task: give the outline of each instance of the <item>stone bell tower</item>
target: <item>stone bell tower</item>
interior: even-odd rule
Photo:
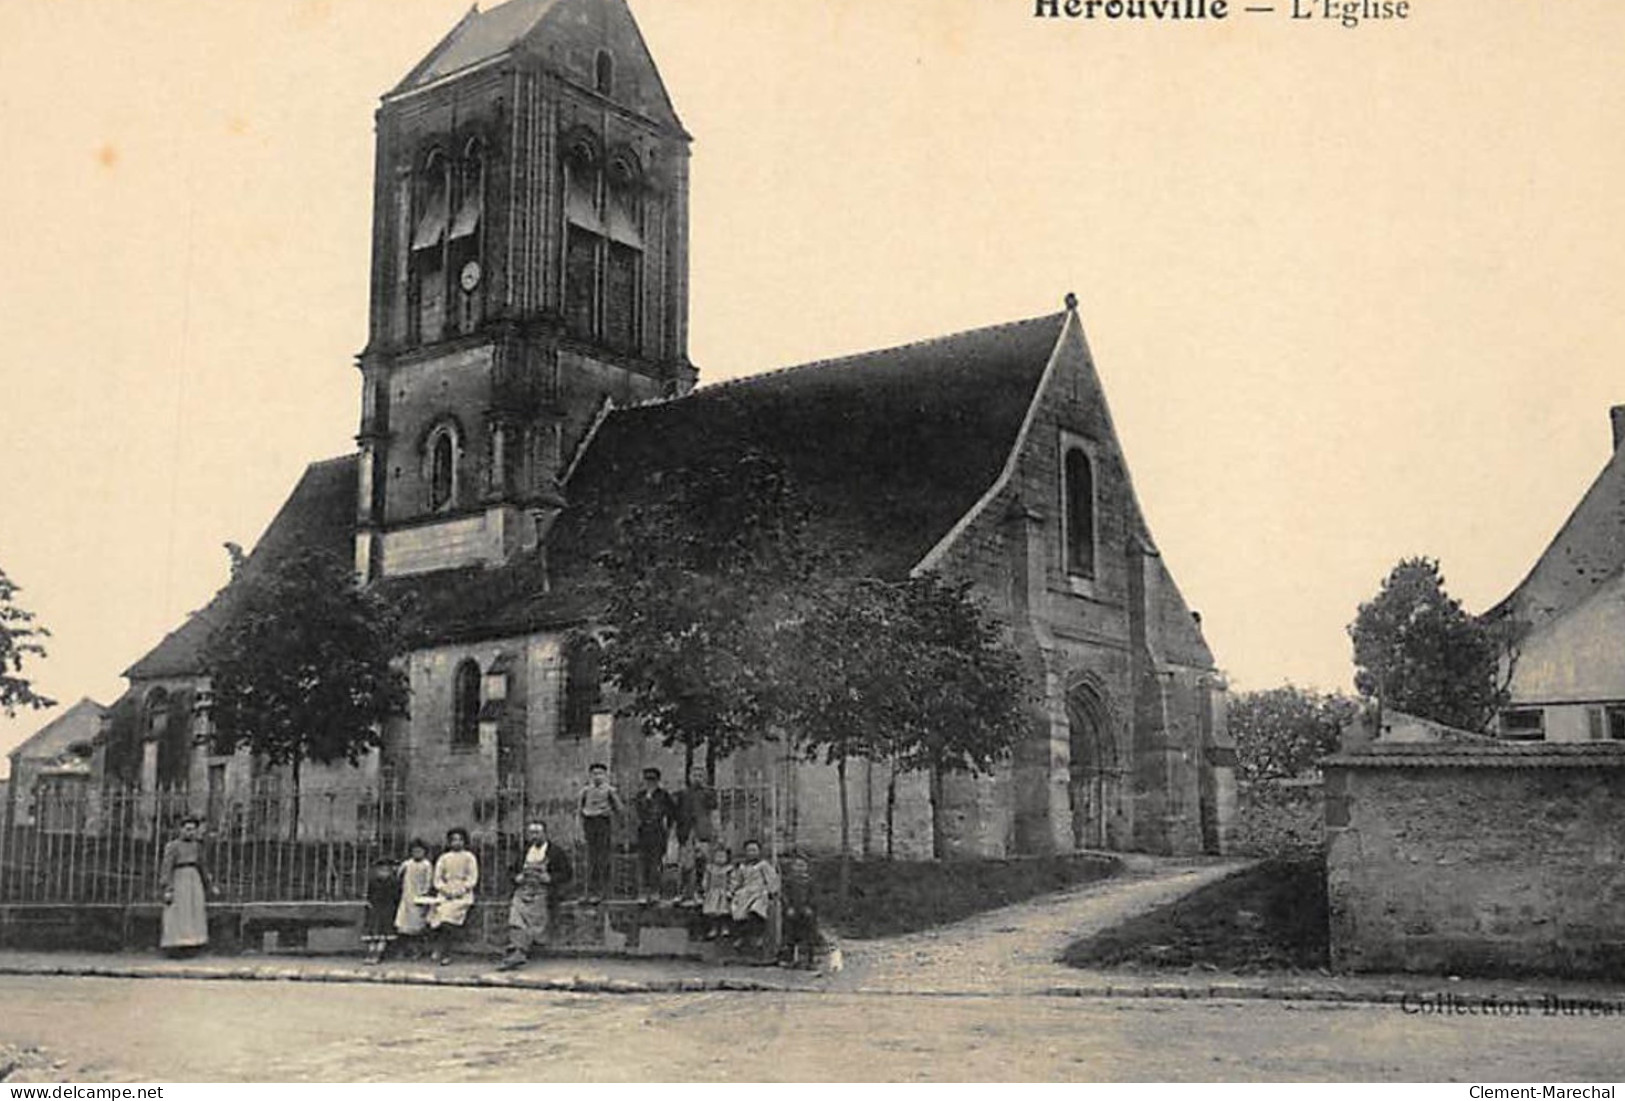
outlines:
[[[503,563],[535,545],[564,502],[560,480],[608,400],[623,405],[691,390],[697,374],[686,356],[689,142],[625,0],[511,0],[487,11],[471,10],[383,100],[377,114],[369,342],[358,359],[363,381],[355,568],[363,579]]]

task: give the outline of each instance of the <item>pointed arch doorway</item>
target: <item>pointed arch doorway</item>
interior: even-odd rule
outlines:
[[[1069,775],[1068,788],[1074,846],[1079,849],[1101,849],[1110,847],[1112,840],[1111,817],[1118,800],[1118,778],[1120,774],[1109,711],[1098,691],[1088,684],[1079,684],[1068,693],[1066,708],[1069,731]]]

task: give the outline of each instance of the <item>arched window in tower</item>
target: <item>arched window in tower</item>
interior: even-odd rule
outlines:
[[[605,96],[611,95],[613,91],[614,79],[614,58],[608,50],[599,50],[596,55],[595,68],[595,86],[598,93]]]
[[[416,184],[416,214],[412,245],[412,289],[414,329],[413,334],[417,341],[425,343],[439,340],[444,334],[446,315],[446,252],[450,214],[452,170],[448,159],[437,150],[428,154]]]
[[[1065,512],[1065,543],[1067,572],[1074,576],[1092,579],[1095,575],[1096,520],[1094,474],[1089,456],[1082,447],[1073,446],[1066,448],[1063,471]]]
[[[572,636],[567,644],[565,659],[565,686],[563,714],[559,734],[565,737],[584,739],[591,736],[593,715],[600,709],[602,697],[601,646],[592,636]]]
[[[596,139],[588,132],[577,130],[565,142],[564,168],[565,212],[564,271],[562,302],[565,324],[571,335],[584,339],[596,337],[598,330],[599,294],[598,264],[607,232],[601,216],[602,158]]]
[[[623,149],[610,158],[608,166],[606,226],[608,239],[604,284],[604,339],[614,351],[634,354],[638,349],[640,311],[639,307],[643,252],[642,219],[642,174],[636,156]]]
[[[449,227],[447,248],[456,304],[455,314],[459,331],[466,333],[473,331],[480,321],[483,290],[482,250],[481,245],[485,198],[486,170],[483,142],[474,137],[465,146],[457,177],[458,181],[456,213]]]
[[[458,479],[457,463],[459,444],[456,434],[450,425],[443,424],[432,433],[428,442],[428,473],[429,507],[432,512],[449,508],[455,503]]]
[[[460,663],[455,670],[453,686],[453,718],[451,736],[451,743],[454,747],[465,748],[476,747],[479,743],[479,727],[481,672],[478,663],[470,659]]]

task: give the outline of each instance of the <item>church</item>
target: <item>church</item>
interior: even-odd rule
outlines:
[[[620,510],[670,490],[662,475],[702,449],[772,454],[812,506],[811,522],[872,576],[898,579],[924,570],[967,581],[1006,627],[1035,687],[1029,734],[992,776],[951,778],[944,808],[947,856],[992,857],[1105,849],[1187,853],[1223,851],[1234,807],[1234,749],[1225,725],[1225,681],[1142,516],[1073,298],[1043,316],[703,387],[687,354],[690,139],[625,0],[510,0],[466,15],[383,99],[377,113],[368,341],[359,356],[360,410],[356,453],[311,464],[243,567],[258,569],[299,547],[320,547],[353,559],[357,582],[409,597],[424,630],[407,660],[411,708],[361,766],[306,767],[296,793],[245,754],[219,758],[209,750],[205,660],[211,630],[233,611],[230,585],[127,670],[128,690],[110,711],[97,754],[106,783],[183,793],[201,811],[253,789],[300,801],[300,830],[363,833],[378,821],[344,793],[387,786],[400,794],[390,813],[405,835],[432,836],[456,824],[480,834],[516,832],[525,814],[545,813],[558,835],[574,836],[573,798],[590,763],[603,761],[626,792],[647,765],[680,784],[683,762],[616,711],[613,685],[601,683],[585,576]],[[722,760],[716,773],[725,829],[769,833],[780,847],[828,853],[840,843],[834,770],[794,759],[773,742]],[[927,779],[905,775],[896,795],[895,853],[929,858],[932,840]],[[853,803],[865,851],[876,852],[887,778],[873,765],[856,771]]]

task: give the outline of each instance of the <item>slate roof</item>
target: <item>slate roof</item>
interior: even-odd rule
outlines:
[[[995,482],[1010,453],[1067,315],[1055,314],[873,352],[793,367],[704,388],[678,400],[615,411],[602,424],[565,490],[574,505],[559,519],[554,539],[561,571],[581,570],[581,553],[606,545],[615,516],[628,506],[661,495],[666,472],[712,455],[758,451],[776,457],[811,508],[813,532],[853,553],[857,570],[877,576],[905,576]]]
[[[97,732],[106,707],[85,696],[69,708],[56,716],[29,737],[8,752],[7,756],[17,760],[40,756],[55,756],[67,749],[75,734],[90,735],[82,739],[88,743]]]
[[[1485,614],[1493,618],[1512,614],[1533,629],[1572,610],[1625,568],[1625,448],[1613,454],[1539,559],[1511,594]]]
[[[653,501],[675,484],[667,475],[693,461],[759,451],[777,459],[810,506],[813,534],[835,540],[853,556],[851,567],[876,576],[903,577],[996,480],[1013,446],[1067,316],[1055,314],[868,353],[794,367],[703,388],[679,399],[613,411],[603,420],[566,487],[567,506],[549,535],[547,555],[530,554],[500,568],[471,567],[384,580],[383,591],[407,601],[417,645],[502,637],[581,622],[591,615],[593,563],[628,506]],[[251,571],[300,544],[347,556],[353,553],[357,460],[353,455],[311,465],[245,565]],[[132,680],[197,673],[209,631],[230,612],[233,591],[228,587],[126,672]]]
[[[264,568],[264,564],[301,547],[321,549],[348,559],[354,554],[354,527],[357,499],[357,456],[351,455],[311,464],[268,527],[245,565],[245,570]],[[228,614],[233,601],[233,590],[228,585],[124,673],[131,680],[184,676],[200,671],[202,650],[212,629]]]
[[[429,83],[439,78],[502,55],[526,37],[559,0],[509,0],[486,11],[473,7],[453,29],[397,86],[398,91]]]

